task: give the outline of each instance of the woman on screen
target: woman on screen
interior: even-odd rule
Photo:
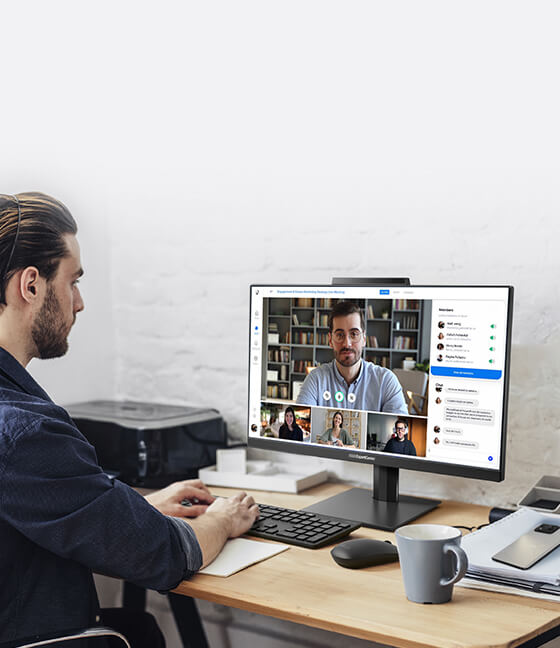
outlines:
[[[279,438],[282,439],[298,441],[303,441],[304,434],[302,429],[296,422],[295,412],[292,407],[287,407],[284,414],[284,423],[279,430]]]
[[[348,431],[342,428],[343,422],[343,416],[341,410],[334,413],[332,421],[332,427],[328,428],[318,439],[318,443],[340,447],[350,447],[355,448],[356,446],[348,432]]]

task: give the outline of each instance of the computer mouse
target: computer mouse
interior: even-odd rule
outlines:
[[[364,538],[362,539],[354,539],[342,542],[331,550],[331,554],[336,563],[349,569],[356,569],[398,561],[398,550],[391,542]]]

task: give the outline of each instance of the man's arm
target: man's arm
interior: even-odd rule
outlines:
[[[94,450],[72,424],[51,418],[39,417],[22,430],[8,452],[0,458],[0,520],[16,529],[34,543],[60,557],[75,561],[97,572],[125,579],[144,587],[165,591],[170,589],[199,569],[205,556],[212,555],[215,549],[208,547],[203,534],[201,548],[194,529],[183,529],[181,534],[173,518],[164,516],[128,485],[109,479],[98,466]],[[253,521],[245,520],[248,529]],[[216,526],[211,526],[211,531],[216,532]]]
[[[188,522],[194,531],[202,551],[203,567],[211,563],[221,550],[228,539],[237,537],[248,531],[258,516],[258,507],[251,496],[243,492],[229,498],[217,498],[204,514]]]
[[[214,498],[201,480],[184,480],[145,496],[146,500],[162,513],[176,519],[172,521],[182,538],[183,550],[187,553],[192,550],[193,532],[202,552],[202,568],[211,563],[221,550],[228,539],[242,535],[251,527],[258,515],[258,507],[252,498],[243,492],[229,498]],[[184,500],[197,501],[189,506],[182,505]],[[187,522],[180,518],[194,518]]]

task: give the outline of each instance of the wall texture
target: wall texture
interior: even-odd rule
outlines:
[[[501,485],[406,472],[401,477],[402,490],[495,504],[512,504],[543,473],[560,470],[559,376],[560,290],[558,286],[560,94],[557,78],[559,7],[554,1],[403,2],[310,0],[215,2],[99,2],[85,6],[64,0],[24,0],[1,7],[2,145],[0,176],[1,191],[44,190],[65,200],[79,221],[86,276],[82,282],[87,309],[78,319],[69,358],[47,364],[33,363],[32,370],[61,403],[104,395],[219,407],[237,439],[246,433],[248,285],[252,282],[326,282],[333,276],[410,276],[416,283],[512,283],[516,288],[507,479]],[[369,484],[370,468],[317,459],[338,478]]]

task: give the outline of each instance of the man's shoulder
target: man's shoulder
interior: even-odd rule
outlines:
[[[388,380],[397,379],[395,374],[391,369],[381,366],[369,361],[365,361],[364,366],[367,373],[370,377],[373,376],[379,380]]]
[[[45,424],[59,423],[75,428],[73,422],[64,408],[52,402],[36,398],[24,393],[17,392],[17,397],[13,394],[9,394],[4,390],[0,390],[0,433],[3,437],[14,440],[22,434],[32,433]]]

